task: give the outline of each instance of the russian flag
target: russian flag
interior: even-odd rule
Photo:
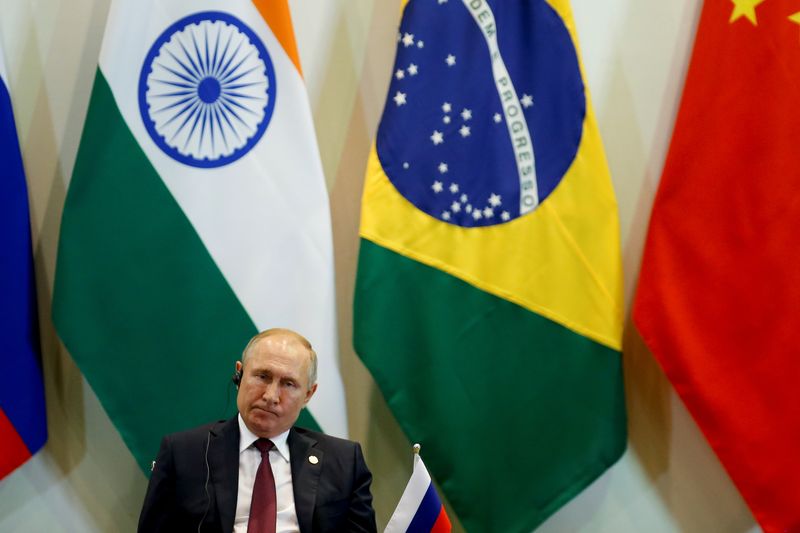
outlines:
[[[44,445],[47,435],[43,382],[39,354],[39,336],[27,190],[17,135],[12,111],[2,50],[0,50],[0,458],[0,480],[23,463]]]
[[[451,524],[429,474],[419,454],[419,445],[415,445],[413,472],[396,509],[385,528],[384,533],[401,533],[405,532],[416,533],[428,532],[439,533],[447,533],[451,531]]]

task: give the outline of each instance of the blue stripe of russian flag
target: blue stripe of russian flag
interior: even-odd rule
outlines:
[[[9,92],[3,74],[3,62],[0,56],[0,296],[0,401],[0,478],[9,473],[44,445],[47,435],[43,382],[39,354],[39,335],[27,190]]]
[[[434,528],[441,515],[445,513],[443,505],[432,482],[431,482],[411,522],[408,527],[407,532],[412,533],[432,532],[436,530]]]

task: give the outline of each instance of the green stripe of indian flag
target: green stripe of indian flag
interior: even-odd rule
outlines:
[[[620,354],[520,306],[483,291],[451,275],[362,239],[354,304],[354,340],[356,350],[374,377],[410,442],[421,442],[429,470],[437,473],[437,479],[466,531],[529,532],[595,479],[621,456],[626,443],[626,423]]]
[[[62,219],[53,306],[54,321],[59,334],[141,467],[148,472],[160,439],[165,434],[227,415],[233,402],[225,396],[236,392],[225,383],[238,349],[257,329],[181,210],[133,138],[118,111],[104,76],[98,71]]]
[[[328,200],[304,83],[299,73],[252,3],[246,0],[219,1],[209,0],[125,0],[112,4],[99,64],[128,128],[198,235],[258,330],[279,325],[295,329],[310,338],[319,356],[319,390],[308,407],[325,432],[342,436],[348,434],[343,388],[338,369],[331,228]],[[196,168],[180,164],[161,151],[147,134],[140,116],[137,90],[141,66],[152,43],[171,24],[185,16],[204,10],[224,10],[247,24],[265,44],[274,65],[277,89],[276,106],[264,136],[248,154],[231,164],[212,170]]]

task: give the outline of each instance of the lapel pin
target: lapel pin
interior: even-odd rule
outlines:
[[[313,464],[314,465],[318,464],[319,460],[316,455],[310,455],[308,458],[309,463]]]

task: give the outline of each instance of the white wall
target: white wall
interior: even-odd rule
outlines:
[[[50,439],[44,451],[0,483],[0,532],[133,531],[147,483],[87,384],[55,338],[49,319],[58,230],[67,179],[73,167],[110,0],[0,0],[0,37],[5,50],[17,120],[29,182],[43,340]],[[380,526],[387,520],[411,471],[408,445],[350,346],[352,288],[357,248],[358,204],[366,156],[381,112],[393,58],[400,0],[295,0],[290,2],[331,197],[335,239],[342,361],[353,436],[364,443],[367,459],[375,474],[374,491]],[[697,0],[572,0],[582,54],[619,201],[628,304],[635,287],[649,212],[668,144],[701,2]],[[744,532],[758,529],[743,501],[635,331],[629,327],[625,339],[625,368],[629,418],[629,449],[618,464],[539,528],[544,532]]]

